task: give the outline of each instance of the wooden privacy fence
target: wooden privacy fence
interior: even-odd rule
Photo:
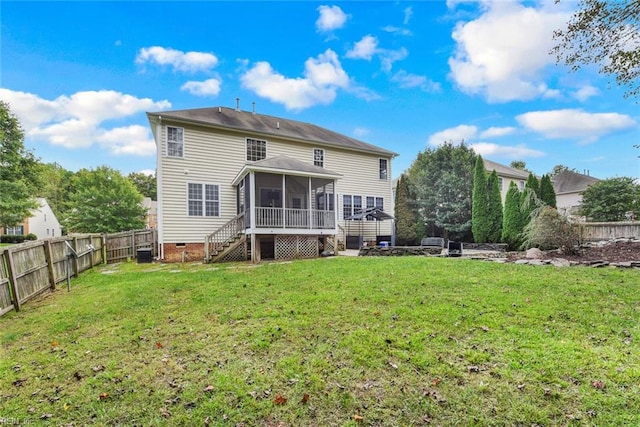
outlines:
[[[152,255],[157,254],[157,229],[144,229],[117,233],[105,235],[106,261],[108,263],[118,262],[136,257],[139,249],[152,249]]]
[[[619,238],[633,238],[640,239],[640,221],[624,221],[622,222],[591,222],[579,223],[580,236],[583,241],[588,241],[609,240]]]
[[[31,242],[8,247],[0,252],[0,317],[12,310],[19,311],[24,303],[48,290],[54,290],[57,284],[72,276],[77,277],[79,273],[105,262],[110,263],[135,258],[139,249],[151,249],[152,254],[157,254],[157,230],[139,230],[103,235],[96,234],[80,235],[73,235]],[[74,252],[74,256],[68,256]]]
[[[27,243],[9,247],[0,252],[0,316],[12,310],[18,311],[24,303],[47,290],[54,290],[56,285],[71,276],[76,276],[81,272],[103,262],[103,235],[73,235]],[[70,246],[77,256],[69,256],[71,252]]]

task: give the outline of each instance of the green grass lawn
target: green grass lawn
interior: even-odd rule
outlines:
[[[640,425],[640,277],[637,270],[539,267],[495,264],[469,260],[413,257],[397,258],[361,258],[339,257],[286,263],[206,265],[121,264],[98,267],[73,281],[71,294],[65,287],[0,319],[0,419],[58,425],[387,426],[438,425]]]

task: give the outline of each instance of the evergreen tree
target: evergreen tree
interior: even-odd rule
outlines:
[[[397,182],[395,194],[395,233],[397,245],[412,245],[417,244],[422,235],[416,234],[420,232],[419,222],[421,222],[417,211],[415,207],[415,203],[409,183],[404,174],[400,176]]]
[[[455,240],[464,240],[471,239],[471,223],[473,180],[473,174],[476,155],[470,147],[462,143],[445,142],[436,149],[427,149],[419,154],[409,170],[408,175],[410,186],[415,191],[417,208],[428,235],[446,237]]]
[[[540,183],[538,179],[533,173],[529,173],[529,175],[527,179],[525,187],[531,189],[535,193],[537,197],[539,197],[540,187]]]
[[[511,182],[510,186],[506,195],[503,219],[502,236],[502,241],[508,244],[511,250],[519,248],[522,242],[522,234],[524,227],[521,206],[521,195],[515,183]]]
[[[488,214],[488,203],[489,201],[487,176],[483,160],[481,156],[477,156],[475,164],[472,199],[472,230],[474,241],[479,243],[488,242],[491,226]]]
[[[487,183],[488,195],[487,215],[489,226],[488,238],[487,241],[491,243],[501,242],[503,222],[503,210],[501,194],[497,172],[494,170],[489,176]]]
[[[551,207],[557,208],[556,198],[556,194],[552,184],[551,177],[546,174],[542,176],[540,183],[540,198],[542,202]]]

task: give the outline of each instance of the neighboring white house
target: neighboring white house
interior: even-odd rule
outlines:
[[[62,235],[62,227],[47,202],[44,198],[38,198],[37,202],[40,207],[32,211],[32,216],[26,219],[20,224],[14,227],[10,227],[5,230],[0,227],[0,234],[15,235],[21,235],[34,234],[39,239],[43,239],[51,237],[57,237]]]
[[[556,196],[556,203],[559,212],[568,215],[577,215],[579,207],[582,201],[582,193],[590,186],[599,181],[599,179],[583,174],[577,173],[569,170],[565,170],[552,178],[552,182]]]
[[[524,190],[529,173],[529,172],[500,164],[489,160],[483,159],[485,167],[488,173],[491,173],[494,169],[498,176],[502,199],[503,205],[511,182],[515,182],[519,190]]]
[[[393,233],[393,221],[387,219],[393,212],[391,161],[397,154],[312,124],[228,108],[219,107],[147,113],[157,147],[158,216],[157,224],[161,259],[172,261],[203,258],[207,260],[244,259],[280,259],[317,256],[321,251],[334,250],[342,243],[357,240],[356,245],[365,240],[390,240]],[[359,221],[351,219],[367,208],[373,213]]]

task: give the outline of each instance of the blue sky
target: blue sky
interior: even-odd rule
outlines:
[[[155,147],[144,112],[218,106],[235,107],[237,96],[242,110],[251,110],[253,101],[257,112],[316,124],[399,153],[393,164],[393,177],[410,166],[418,152],[446,141],[465,141],[484,157],[507,165],[514,160],[522,160],[537,174],[549,173],[555,164],[563,164],[600,178],[619,176],[640,177],[640,151],[632,146],[640,142],[640,100],[623,98],[624,91],[591,67],[572,74],[547,54],[553,45],[552,32],[564,24],[576,2],[487,0],[477,1],[259,2],[21,2],[0,2],[1,30],[0,100],[8,101],[25,128],[27,147],[45,162],[56,162],[71,170],[108,165],[126,173],[155,170]]]

